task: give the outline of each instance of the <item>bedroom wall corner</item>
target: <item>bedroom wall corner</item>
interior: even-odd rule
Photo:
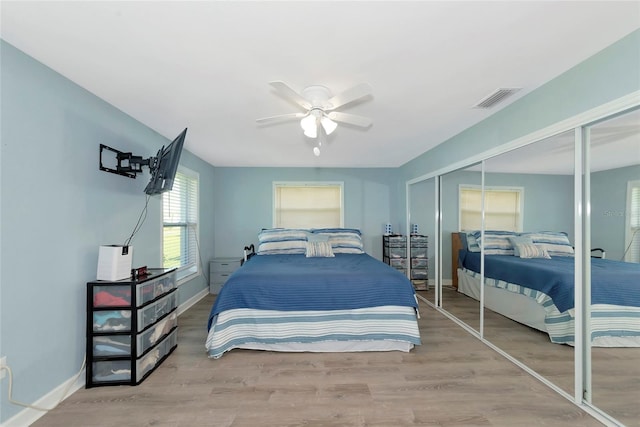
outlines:
[[[149,178],[147,171],[132,179],[100,171],[98,167],[99,143],[144,156],[153,155],[169,140],[5,42],[0,40],[1,161],[0,174],[0,227],[3,235],[0,244],[0,278],[2,297],[0,301],[0,347],[14,374],[15,398],[26,403],[38,402],[78,372],[85,354],[86,282],[95,279],[99,245],[122,244],[131,233],[145,205],[144,187]],[[161,258],[161,197],[151,197],[145,222],[132,241],[134,265],[160,266]],[[184,164],[200,173],[202,193],[211,192],[213,167],[184,151]],[[24,412],[22,408],[8,403],[4,378],[0,383],[0,425]],[[213,241],[213,221],[202,224],[201,241]],[[200,284],[186,285],[181,302],[198,293]],[[212,252],[212,243],[207,243],[206,248],[208,254]],[[211,202],[205,202],[204,209],[212,209]]]

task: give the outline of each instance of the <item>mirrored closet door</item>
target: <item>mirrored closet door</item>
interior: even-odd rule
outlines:
[[[590,245],[588,249],[601,248],[590,253],[591,269],[590,283],[591,287],[590,326],[592,338],[590,349],[591,379],[591,388],[586,397],[592,404],[628,426],[640,426],[640,338],[637,333],[640,329],[640,311],[637,297],[634,302],[629,290],[640,285],[620,282],[611,289],[606,289],[610,284],[602,282],[599,272],[607,268],[614,268],[621,272],[640,262],[640,109],[600,122],[585,129],[589,149]],[[617,295],[622,299],[617,301],[610,299]],[[617,339],[609,335],[621,335]],[[632,336],[634,329],[636,336]]]
[[[480,163],[466,168],[450,172],[441,176],[440,192],[442,247],[442,291],[441,299],[443,308],[476,331],[480,332],[480,306],[479,295],[471,289],[467,292],[462,292],[458,278],[458,268],[460,264],[460,251],[465,245],[465,240],[460,231],[464,229],[480,229],[481,220],[480,201],[479,193],[468,198],[464,198],[465,193],[461,193],[461,189],[469,188],[480,189],[482,184],[482,167]]]
[[[484,182],[485,247],[483,252],[485,269],[483,337],[568,393],[574,394],[574,349],[573,344],[574,324],[568,314],[574,308],[569,306],[557,307],[548,295],[548,291],[530,275],[530,286],[525,286],[522,281],[501,276],[503,269],[527,268],[532,264],[548,267],[545,253],[524,253],[528,249],[539,249],[549,239],[563,238],[568,244],[566,255],[570,258],[574,239],[574,132],[570,131],[525,146],[486,160]],[[565,300],[570,302],[573,298],[573,276],[564,286]],[[563,319],[562,328],[553,327],[549,320]],[[519,245],[515,243],[536,243],[533,247]]]
[[[411,238],[408,248],[411,271],[411,279],[419,295],[436,304],[435,295],[435,258],[435,243],[437,238],[436,229],[436,178],[430,178],[411,184],[408,188],[409,219]]]
[[[640,427],[640,296],[637,279],[631,284],[619,283],[606,291],[597,283],[605,261],[617,264],[616,273],[631,268],[635,275],[640,259],[640,105],[629,101],[627,111],[614,113],[621,105],[611,105],[612,116],[601,120],[601,107],[586,115],[597,121],[576,123],[577,128],[485,158],[482,162],[435,177],[439,194],[436,210],[440,218],[436,228],[441,244],[435,263],[440,266],[441,308],[533,372],[570,401],[584,403],[589,410],[614,424]],[[566,264],[561,289],[541,288],[522,286],[522,278],[496,279],[493,259],[501,257],[507,264],[530,260],[550,267],[548,260]],[[510,244],[491,246],[491,242],[505,242],[505,235]],[[512,249],[511,253],[502,253],[499,249]],[[552,270],[556,279],[559,267]],[[527,255],[512,250],[516,247]],[[611,301],[612,295],[621,300]]]

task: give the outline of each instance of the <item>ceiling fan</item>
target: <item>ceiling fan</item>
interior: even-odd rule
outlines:
[[[269,83],[284,97],[296,103],[306,111],[295,113],[284,114],[257,119],[256,121],[262,124],[279,122],[294,119],[298,119],[306,137],[319,139],[317,145],[314,149],[314,154],[319,157],[322,142],[319,136],[323,133],[329,136],[337,127],[337,122],[344,123],[360,127],[366,128],[372,125],[371,119],[362,116],[336,111],[337,109],[371,94],[372,90],[368,84],[364,83],[355,86],[337,95],[333,96],[328,88],[320,85],[307,86],[300,94],[284,82],[280,81],[274,81]]]

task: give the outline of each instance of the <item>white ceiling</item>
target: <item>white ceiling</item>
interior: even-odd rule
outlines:
[[[288,2],[203,1],[199,2],[27,2],[1,1],[1,34],[2,38],[171,140],[185,127],[189,128],[185,148],[216,166],[383,167],[397,167],[483,119],[640,27],[640,1],[577,1],[492,2],[427,1],[350,2],[310,1]],[[373,87],[373,97],[341,111],[372,117],[373,126],[365,130],[342,125],[331,135],[319,158],[312,155],[313,141],[307,139],[296,121],[258,127],[256,118],[300,111],[297,106],[278,96],[267,82],[281,79],[299,91],[312,84],[326,85],[336,94],[364,81]],[[500,87],[523,87],[519,93],[489,111],[471,108],[481,99]]]

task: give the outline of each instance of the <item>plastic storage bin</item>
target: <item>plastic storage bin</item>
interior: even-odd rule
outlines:
[[[175,311],[164,319],[160,321],[155,325],[137,336],[137,356],[140,356],[152,347],[177,326],[177,312]]]

